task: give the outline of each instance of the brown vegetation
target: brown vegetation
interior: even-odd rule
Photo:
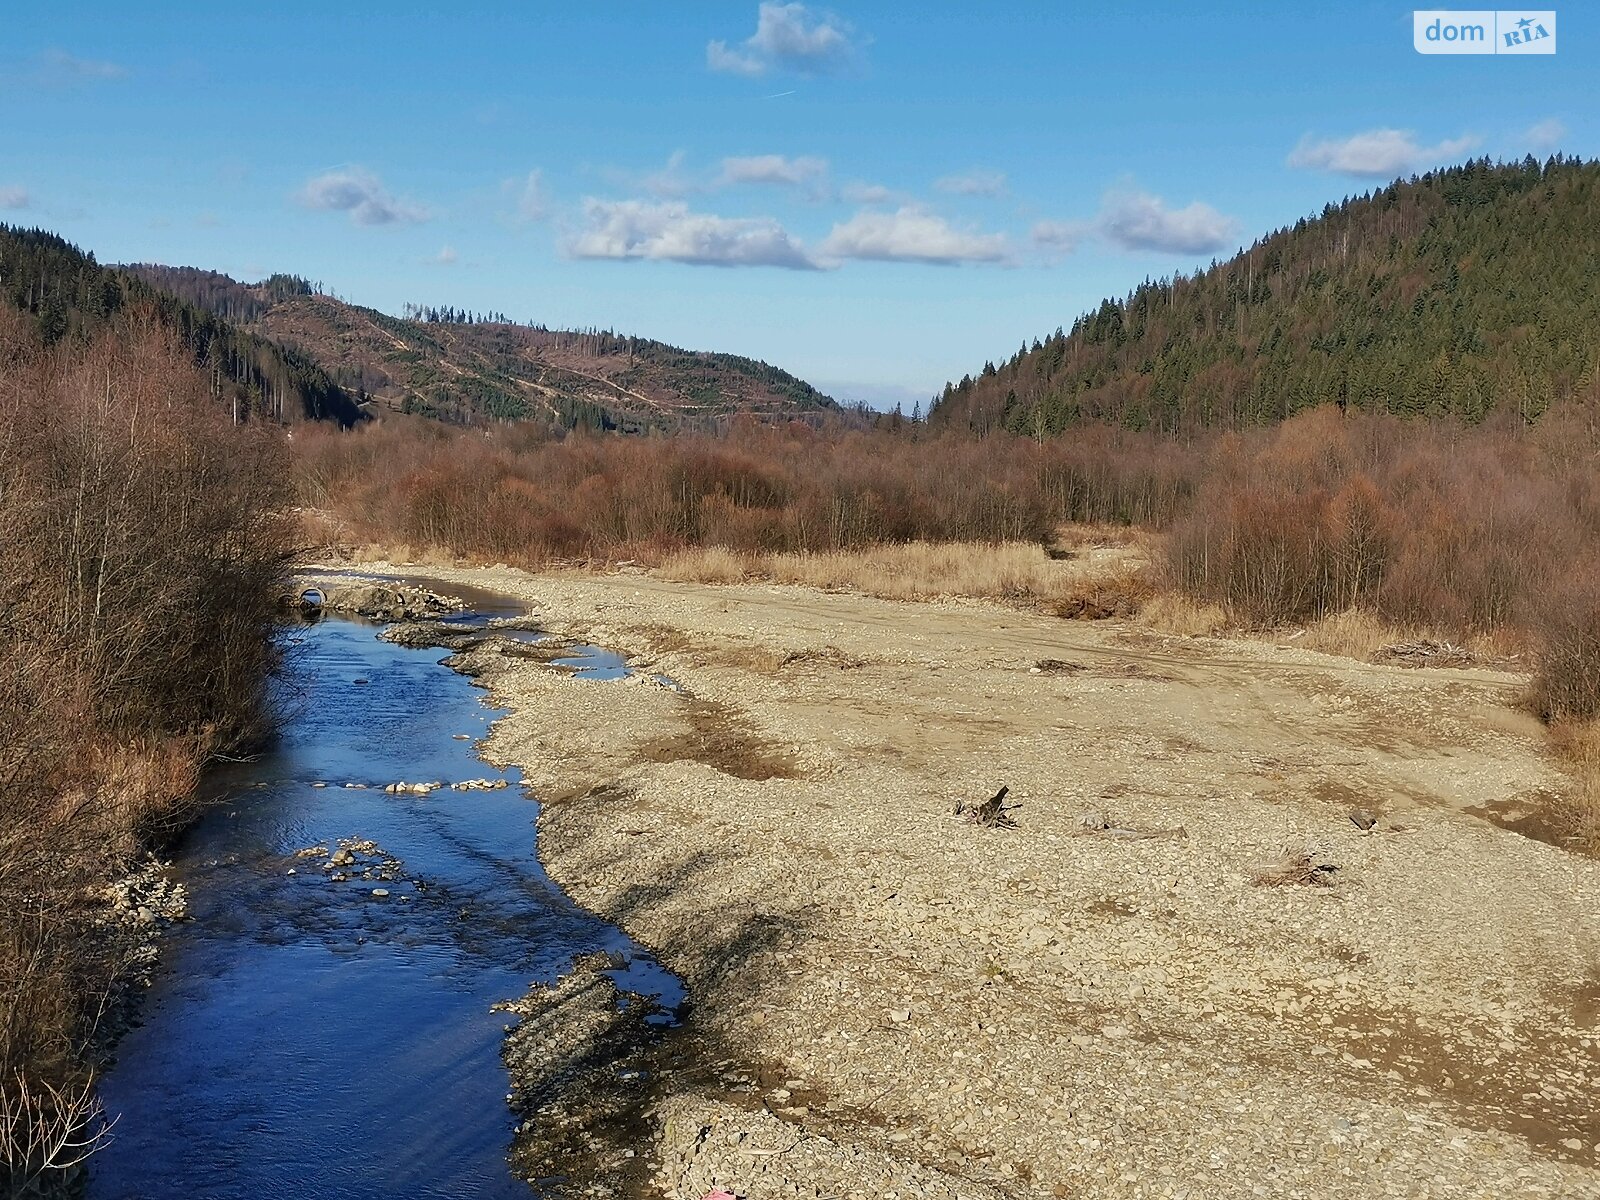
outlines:
[[[169,826],[189,803],[202,757],[260,734],[273,607],[289,552],[279,442],[268,429],[233,429],[183,347],[148,319],[133,315],[89,344],[40,349],[20,315],[0,308],[0,494],[7,518],[0,526],[0,655],[9,666],[0,682],[0,1068],[10,1103],[0,1120],[0,1174],[17,1191],[74,1155],[69,1127],[88,1113],[85,1052],[116,964],[95,924],[94,899],[151,834]]]
[[[1182,510],[1194,456],[1182,447],[1100,430],[1068,443],[1039,444],[1021,438],[929,438],[886,432],[819,432],[801,424],[775,429],[745,421],[724,438],[627,439],[575,436],[553,442],[516,427],[469,433],[383,424],[348,435],[308,428],[296,432],[303,504],[339,511],[359,538],[531,565],[562,558],[658,560],[685,547],[714,546],[754,553],[827,552],[909,541],[1044,544],[1062,520],[1162,525]]]

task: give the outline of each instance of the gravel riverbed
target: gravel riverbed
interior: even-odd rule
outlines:
[[[472,670],[510,712],[485,744],[490,758],[520,766],[541,801],[540,849],[551,875],[572,895],[649,946],[687,982],[693,1006],[671,1040],[676,1058],[629,1120],[627,1167],[586,1181],[592,1194],[655,1194],[694,1200],[715,1186],[745,1197],[1581,1197],[1599,1195],[1600,865],[1496,824],[1568,785],[1515,705],[1519,678],[1482,670],[1400,670],[1248,642],[1153,637],[1112,623],[1071,623],[976,603],[903,604],[788,587],[699,587],[633,574],[575,577],[433,567],[429,576],[526,598],[549,630],[629,653],[640,672],[600,685],[489,648],[469,654]],[[1004,787],[1009,822],[989,827],[956,814]],[[1327,886],[1261,883],[1304,856]]]

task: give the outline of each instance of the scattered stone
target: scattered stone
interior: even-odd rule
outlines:
[[[579,966],[552,986],[536,985],[522,998],[493,1005],[493,1011],[514,1013],[521,1019],[507,1034],[501,1051],[514,1085],[507,1102],[520,1119],[511,1158],[524,1178],[563,1181],[556,1196],[577,1197],[645,1194],[644,1156],[638,1155],[638,1131],[650,1127],[644,1112],[656,1096],[667,1067],[652,1058],[663,1033],[648,1021],[657,1008],[648,1000],[623,991],[600,967]],[[635,1185],[622,1190],[617,1185],[626,1179]]]
[[[1038,659],[1034,667],[1030,669],[1032,673],[1053,674],[1076,674],[1086,669],[1084,664],[1080,663],[1050,658]]]
[[[1091,810],[1085,812],[1078,818],[1074,832],[1079,835],[1099,835],[1114,839],[1143,840],[1162,838],[1188,839],[1186,827],[1181,826],[1147,830],[1142,830],[1115,823],[1099,811]]]
[[[457,653],[469,651],[484,643],[489,637],[476,626],[430,620],[404,622],[391,626],[378,636],[383,640],[406,648],[417,649],[432,647],[447,649]]]

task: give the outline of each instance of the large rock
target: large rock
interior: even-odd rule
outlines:
[[[307,589],[301,596],[301,605],[325,611],[348,613],[379,620],[412,620],[438,618],[460,610],[463,606],[460,601],[417,587],[365,581],[351,581],[346,583],[333,583]],[[320,594],[320,604],[311,598]]]

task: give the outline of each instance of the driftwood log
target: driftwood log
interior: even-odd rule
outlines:
[[[963,816],[971,823],[988,827],[1015,827],[1015,822],[1008,813],[1019,806],[1014,804],[1009,806],[1005,805],[1005,799],[1009,792],[1009,785],[1001,787],[993,797],[977,805],[969,805],[959,801],[956,806],[956,815]]]
[[[1381,648],[1374,656],[1376,661],[1402,666],[1423,667],[1446,667],[1471,665],[1476,661],[1475,656],[1465,648],[1446,641],[1421,639],[1415,641],[1392,644]]]

